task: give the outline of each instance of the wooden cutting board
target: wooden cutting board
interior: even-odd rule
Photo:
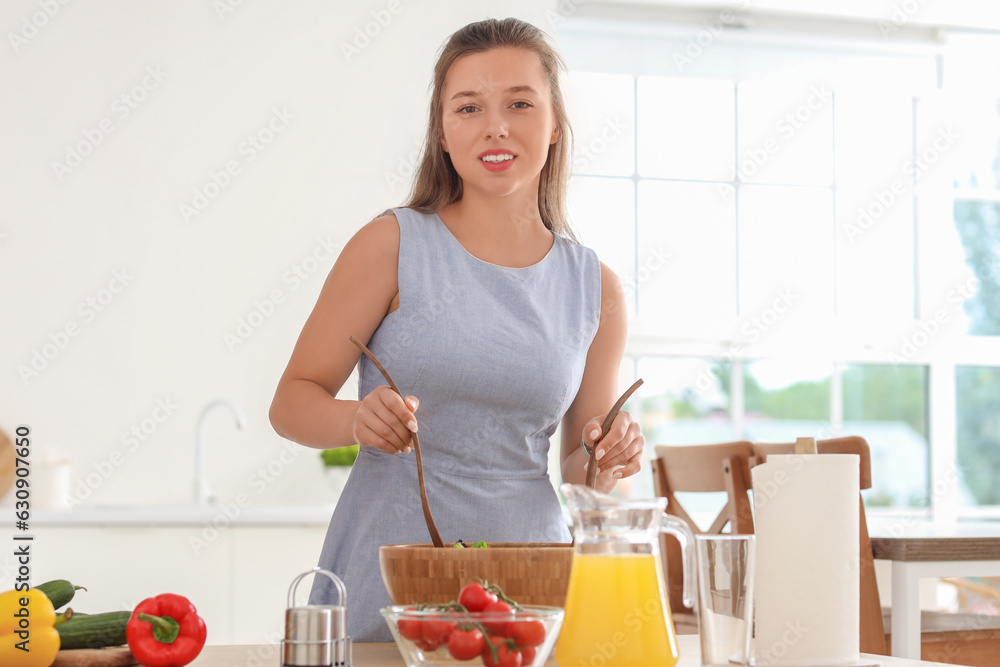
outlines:
[[[98,649],[81,649],[59,650],[51,667],[126,667],[138,664],[126,646]]]
[[[4,497],[14,484],[16,476],[16,461],[15,453],[12,441],[4,432],[0,431],[0,498]]]

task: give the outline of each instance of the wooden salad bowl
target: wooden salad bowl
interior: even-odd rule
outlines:
[[[456,600],[464,584],[480,580],[499,585],[507,596],[523,605],[564,607],[573,555],[573,545],[556,543],[491,543],[488,548],[442,548],[429,544],[401,544],[380,546],[379,559],[382,578],[392,603],[396,605],[408,605],[426,602],[443,603]]]

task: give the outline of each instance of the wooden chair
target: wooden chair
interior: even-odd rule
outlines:
[[[669,446],[659,445],[655,447],[656,458],[651,461],[656,495],[668,498],[667,512],[685,520],[695,533],[718,534],[728,525],[732,533],[753,533],[752,512],[747,492],[749,483],[748,462],[753,453],[751,442],[742,441],[709,445],[683,446]],[[697,632],[696,616],[682,604],[682,575],[680,546],[675,538],[664,535],[661,539],[661,549],[664,555],[671,612],[678,632]],[[707,529],[703,531],[691,517],[674,494],[688,492],[700,493],[711,492],[727,492],[727,503]]]
[[[883,617],[875,573],[873,552],[866,521],[866,514],[863,499],[859,497],[860,521],[859,525],[860,611],[860,648],[862,652],[887,655],[887,648]],[[822,454],[857,454],[860,458],[860,490],[868,489],[872,486],[870,450],[867,442],[857,435],[816,441],[817,453]],[[769,454],[794,454],[794,443],[754,443],[750,466],[763,462]]]
[[[958,596],[958,604],[960,611],[969,611],[972,607],[981,605],[991,609],[988,613],[1000,613],[1000,577],[949,577],[941,580],[956,587]]]

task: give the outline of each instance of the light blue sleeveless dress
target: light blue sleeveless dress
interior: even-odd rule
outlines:
[[[547,471],[550,438],[579,390],[588,349],[598,329],[601,293],[600,265],[594,251],[557,236],[549,253],[532,267],[508,268],[479,260],[464,249],[438,216],[396,207],[400,236],[398,263],[399,308],[383,320],[367,344],[405,394],[420,399],[417,415],[429,506],[444,542],[568,542],[572,540]],[[363,446],[335,509],[318,564],[340,576],[346,585],[348,631],[354,642],[393,641],[379,609],[390,604],[380,573],[377,550],[383,544],[431,542],[421,508],[414,453],[393,455]],[[361,356],[359,398],[386,382],[376,367]],[[310,604],[335,604],[338,595],[326,577],[316,576],[310,598]]]

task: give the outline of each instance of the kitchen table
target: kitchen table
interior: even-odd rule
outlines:
[[[921,611],[919,589],[919,579],[930,577],[978,576],[1000,576],[1000,522],[958,522],[943,524],[924,521],[898,519],[890,521],[869,521],[869,528],[874,558],[891,561],[891,637],[892,655],[901,657],[919,658],[921,654]]]
[[[259,645],[206,646],[201,654],[189,667],[281,667],[280,652],[279,645]],[[353,645],[353,665],[357,667],[406,667],[395,643],[369,643]],[[700,649],[697,635],[681,635],[677,637],[681,657],[676,667],[700,667]],[[862,654],[863,658],[880,662],[883,667],[929,667],[935,663],[917,660],[877,655]],[[555,660],[550,658],[545,667],[557,667]]]

